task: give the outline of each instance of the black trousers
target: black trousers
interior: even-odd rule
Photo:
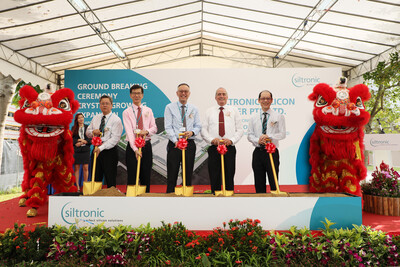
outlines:
[[[169,141],[167,147],[167,193],[174,192],[174,188],[175,188],[182,159],[182,152],[180,149],[176,148],[173,142]],[[189,186],[192,184],[192,177],[196,150],[196,146],[194,140],[188,139],[188,145],[185,151],[186,185]]]
[[[105,150],[101,151],[96,160],[96,166],[95,181],[97,182],[101,182],[103,181],[103,177],[105,177],[106,184],[108,188],[114,186],[115,188],[116,184],[117,169],[118,161],[118,155],[117,146],[115,146],[115,147],[108,150]],[[91,156],[92,165],[93,167],[93,152]]]
[[[216,191],[222,190],[221,156],[217,150],[217,146],[211,145],[208,149],[208,170],[209,174],[212,193]],[[226,190],[234,190],[235,161],[236,157],[236,150],[235,146],[227,146],[227,152],[224,156],[224,160],[225,180]]]
[[[150,178],[153,160],[152,147],[150,141],[146,141],[145,145],[142,149],[142,156],[140,166],[140,170],[139,177],[140,185],[146,186],[146,192],[149,193],[150,191]],[[138,163],[135,153],[128,142],[126,150],[126,162],[128,178],[127,185],[136,185],[137,162]]]
[[[266,173],[268,176],[268,181],[272,190],[276,190],[276,187],[271,164],[269,153],[263,148],[256,147],[253,152],[252,165],[254,176],[256,193],[266,193]],[[276,172],[277,177],[278,179],[279,167],[279,152],[277,148],[274,154],[272,154]]]

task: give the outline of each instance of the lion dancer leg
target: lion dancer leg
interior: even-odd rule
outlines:
[[[364,162],[364,156],[361,152],[360,140],[359,142],[358,140],[353,143],[355,151],[355,158],[351,160],[346,161],[342,169],[342,178],[340,182],[340,188],[345,192],[360,196],[362,195],[361,191],[360,182],[361,181],[366,178],[367,172]]]
[[[73,155],[74,152],[72,142],[73,142],[71,133],[69,130],[64,132],[64,142],[60,144],[59,151],[63,151],[63,154],[58,155],[56,160],[55,171],[52,183],[54,188],[58,192],[76,192],[77,190],[75,183],[75,179],[73,167],[74,160]]]

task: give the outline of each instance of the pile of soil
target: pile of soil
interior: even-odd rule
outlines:
[[[125,196],[125,194],[120,191],[120,190],[113,186],[113,187],[108,188],[99,190],[94,193],[88,196],[119,196]]]

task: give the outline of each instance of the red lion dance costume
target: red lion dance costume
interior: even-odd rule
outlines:
[[[315,101],[314,106],[313,114],[316,125],[314,132],[310,140],[310,162],[311,166],[310,187],[310,192],[346,192],[361,196],[360,181],[365,179],[367,171],[364,162],[363,126],[369,121],[370,115],[366,110],[363,103],[369,99],[370,95],[368,87],[364,84],[360,84],[348,89],[346,87],[346,79],[342,77],[339,84],[334,88],[324,83],[317,84],[313,89],[313,93],[309,95],[309,99]]]
[[[72,167],[74,161],[73,156],[73,141],[71,132],[69,126],[75,113],[79,106],[78,101],[74,100],[74,94],[71,90],[66,88],[58,90],[52,94],[45,92],[39,94],[29,84],[21,88],[19,93],[21,97],[20,104],[20,109],[15,112],[15,120],[21,124],[19,142],[20,147],[23,158],[24,172],[23,181],[21,185],[23,193],[20,198],[19,205],[32,207],[27,212],[28,217],[36,216],[38,207],[44,204],[47,200],[47,188],[48,184],[52,184],[57,193],[64,192],[76,192],[74,173]]]

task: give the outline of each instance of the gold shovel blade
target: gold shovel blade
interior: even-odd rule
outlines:
[[[102,189],[102,182],[93,182],[95,183],[89,182],[84,182],[83,185],[83,195],[90,195],[96,192],[101,189]]]
[[[234,195],[234,191],[225,190],[225,192],[223,191],[215,191],[215,196],[232,196]]]
[[[288,196],[290,195],[286,192],[278,191],[277,190],[275,191],[271,190],[271,194],[275,195],[284,196]]]
[[[146,193],[146,186],[140,186],[132,185],[128,185],[127,187],[126,196],[129,197],[135,197]]]
[[[175,187],[175,193],[176,195],[180,195],[188,197],[189,196],[193,196],[194,188],[193,186],[187,186],[183,187],[184,186],[180,187]]]

